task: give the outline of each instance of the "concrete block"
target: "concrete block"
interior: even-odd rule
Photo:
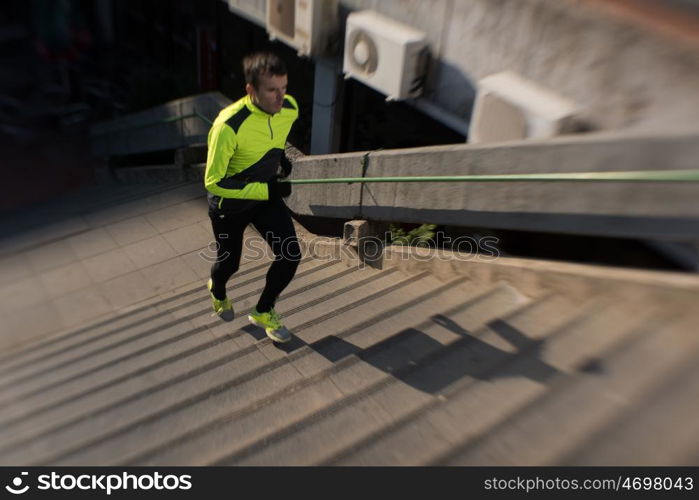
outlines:
[[[357,253],[357,257],[362,264],[371,266],[372,268],[379,269],[383,269],[383,252],[385,244],[385,235],[389,224],[379,222],[360,220],[354,220],[344,223],[343,245],[349,245],[355,249]]]

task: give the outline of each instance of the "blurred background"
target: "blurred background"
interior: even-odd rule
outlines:
[[[695,309],[699,288],[699,0],[30,0],[0,6],[0,462],[4,464],[239,464],[670,465],[699,463],[699,317]],[[241,60],[247,53],[269,49],[281,55],[289,69],[289,91],[301,105],[286,151],[294,157],[294,180],[384,176],[549,175],[548,181],[353,183],[295,185],[288,202],[304,240],[316,241],[319,255],[306,256],[280,308],[296,338],[285,350],[273,344],[244,317],[263,285],[267,264],[247,255],[230,291],[238,315],[231,324],[213,317],[205,287],[211,263],[211,230],[202,180],[210,125],[221,109],[244,95]],[[371,258],[357,242],[365,235],[385,238],[379,259]],[[418,258],[414,247],[427,240],[452,259]],[[579,173],[598,177],[592,182],[570,180]],[[601,180],[609,172],[632,179]]]
[[[696,57],[699,8],[693,0],[590,0],[554,5],[549,2],[410,2],[332,1],[332,13],[317,11],[310,31],[317,30],[313,42],[284,34],[283,15],[294,15],[294,2],[157,0],[152,2],[100,0],[36,0],[4,4],[1,14],[0,144],[2,151],[0,210],[9,216],[27,201],[54,198],[61,193],[95,183],[95,169],[115,166],[172,164],[175,149],[159,144],[133,154],[109,154],[94,147],[89,138],[90,127],[184,97],[215,91],[235,101],[244,88],[240,65],[243,55],[267,47],[281,54],[290,67],[290,92],[302,103],[301,115],[289,141],[303,153],[321,154],[545,137],[557,134],[622,131],[654,135],[694,129],[699,105],[696,96],[699,68]],[[599,261],[608,259],[657,268],[688,268],[695,264],[686,243],[665,251],[629,239],[581,240],[579,236],[511,233],[512,228],[488,228],[500,231],[503,249],[513,254]],[[364,69],[350,70],[344,53],[351,53],[346,19],[351,12],[370,8],[405,27],[419,30],[427,55],[417,60],[422,69],[408,69],[384,57],[378,72],[366,79]],[[487,136],[493,125],[478,118],[476,134],[469,133],[479,84],[483,95],[504,88],[516,100],[521,87],[540,90],[541,103],[531,106],[527,132],[510,117],[507,128],[496,122],[495,135]],[[394,83],[382,73],[393,75],[396,82],[419,76],[418,90],[387,100]],[[337,224],[315,225],[317,231],[338,232]],[[282,14],[280,20],[268,17],[268,4]]]

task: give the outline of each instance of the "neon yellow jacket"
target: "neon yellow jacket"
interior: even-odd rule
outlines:
[[[280,112],[273,115],[268,114],[253,104],[250,96],[246,95],[220,112],[208,134],[208,154],[204,182],[209,195],[210,204],[229,210],[240,211],[253,207],[260,201],[268,200],[269,196],[267,183],[277,172],[289,132],[298,115],[298,104],[292,96],[285,95],[283,107]]]

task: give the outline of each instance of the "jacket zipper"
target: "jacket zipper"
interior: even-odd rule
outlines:
[[[268,117],[268,124],[270,131],[272,141],[274,139],[272,126],[271,125],[271,117]]]

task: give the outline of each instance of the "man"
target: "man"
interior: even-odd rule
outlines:
[[[238,269],[242,251],[243,234],[249,223],[265,238],[276,258],[266,274],[266,284],[257,304],[247,318],[254,324],[264,328],[268,337],[277,342],[288,342],[292,337],[273,308],[278,296],[291,281],[296,271],[301,254],[289,210],[282,199],[291,193],[291,185],[287,182],[277,182],[290,174],[292,166],[284,153],[285,143],[292,125],[298,116],[298,106],[294,98],[286,94],[287,72],[285,65],[276,55],[264,52],[251,55],[244,59],[243,66],[246,83],[246,96],[221,111],[209,132],[205,185],[208,192],[209,214],[218,246],[216,262],[212,266],[208,287],[215,313],[225,320],[233,319],[233,307],[226,295],[226,283]],[[281,163],[282,173],[278,174]]]

